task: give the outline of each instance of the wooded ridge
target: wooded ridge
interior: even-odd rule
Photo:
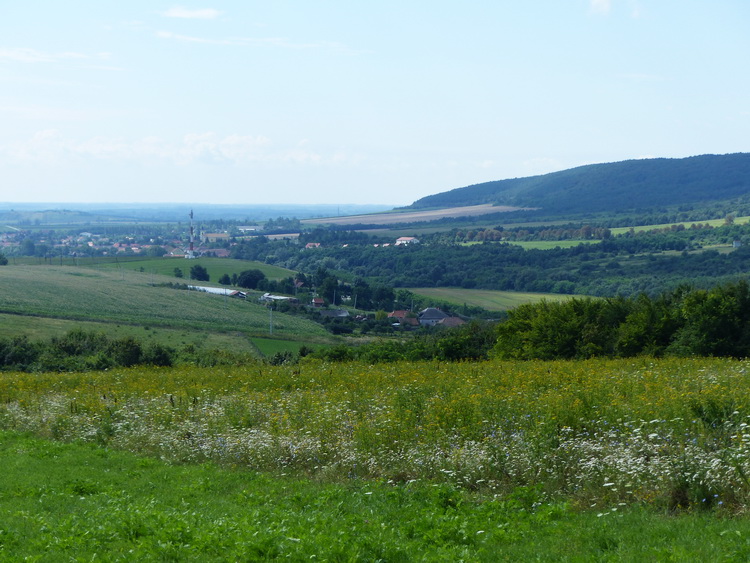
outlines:
[[[738,198],[747,195],[750,190],[750,152],[722,155],[705,155],[676,159],[660,158],[587,165],[543,175],[486,182],[455,189],[419,199],[409,207],[414,209],[490,204],[537,208],[547,213],[572,213],[621,212],[658,207],[690,204]]]

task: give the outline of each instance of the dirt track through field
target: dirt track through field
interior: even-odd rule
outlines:
[[[357,224],[380,225],[388,225],[402,223],[423,222],[432,221],[444,218],[471,217],[519,210],[524,208],[505,206],[494,206],[490,204],[478,205],[434,210],[407,212],[395,212],[338,217],[307,219],[300,221],[304,224],[355,225]]]

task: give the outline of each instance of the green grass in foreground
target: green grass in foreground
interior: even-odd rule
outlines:
[[[672,515],[638,507],[577,512],[562,504],[541,503],[533,489],[520,489],[506,498],[482,498],[446,485],[415,482],[400,485],[362,481],[334,484],[216,467],[210,464],[178,466],[90,445],[58,443],[0,431],[0,465],[5,473],[0,483],[0,560],[70,561],[253,561],[274,559],[348,561],[554,561],[746,561],[750,555],[750,520],[712,512]]]
[[[443,287],[436,288],[406,288],[412,292],[419,295],[457,305],[477,306],[492,311],[505,311],[524,303],[535,302],[545,299],[551,301],[558,301],[570,299],[570,295],[484,290]]]

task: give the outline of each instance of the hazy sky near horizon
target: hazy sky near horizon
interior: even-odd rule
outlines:
[[[541,174],[585,164],[649,157],[681,157],[710,153],[750,152],[750,3],[746,0],[632,0],[448,1],[238,0],[185,2],[88,0],[6,1],[0,5],[0,202],[339,203],[407,204],[421,197],[480,182]]]

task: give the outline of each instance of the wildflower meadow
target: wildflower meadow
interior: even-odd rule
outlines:
[[[528,487],[543,501],[562,501],[606,514],[625,505],[646,505],[673,510],[744,511],[750,497],[750,362],[713,359],[643,359],[542,362],[402,363],[384,364],[304,362],[293,366],[248,365],[211,367],[138,368],[82,373],[44,374],[0,373],[0,429],[60,440],[97,444],[177,463],[213,462],[219,465],[308,477],[324,482],[375,480],[385,483],[442,482],[491,499]]]

